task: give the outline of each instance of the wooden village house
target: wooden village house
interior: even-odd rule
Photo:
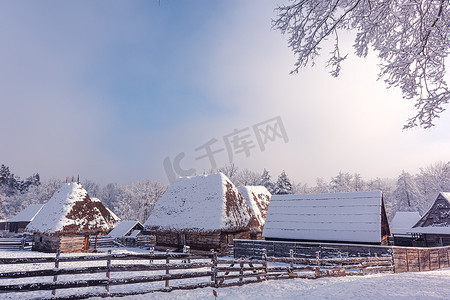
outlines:
[[[413,243],[412,241],[413,246],[419,247],[425,247],[450,246],[450,193],[444,192],[440,192],[435,201],[426,214],[407,232],[412,235]]]
[[[385,210],[381,191],[373,191],[369,192],[339,193],[320,194],[273,195],[270,202],[262,237],[268,240],[290,240],[311,242],[348,243],[387,245],[390,232]]]
[[[157,245],[171,246],[180,248],[186,245],[194,249],[208,250],[213,249],[223,253],[232,242],[234,238],[250,238],[251,231],[258,228],[259,224],[252,211],[233,183],[222,173],[216,174],[177,179],[158,201],[144,226],[152,234],[156,235],[156,241]]]
[[[70,252],[87,251],[89,248],[89,235],[107,234],[115,226],[115,221],[113,217],[102,203],[97,199],[91,199],[85,189],[78,183],[73,182],[64,184],[51,198],[42,208],[40,212],[36,216],[28,225],[25,231],[33,233],[34,244],[33,250],[52,252],[56,252],[59,248],[61,252]]]
[[[390,223],[390,227],[393,243],[396,246],[413,246],[413,240],[412,236],[407,232],[410,232],[412,227],[421,219],[419,212],[396,212],[394,217]]]
[[[114,228],[108,235],[109,237],[118,238],[131,237],[135,237],[141,233],[144,229],[144,227],[139,221],[135,220],[130,220],[128,221],[124,220],[117,224]]]
[[[5,222],[5,230],[7,230],[12,233],[22,233],[24,232],[26,227],[35,217],[40,211],[44,205],[40,204],[36,204],[34,205],[30,205],[26,208],[13,217],[9,219]]]

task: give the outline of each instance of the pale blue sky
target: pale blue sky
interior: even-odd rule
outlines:
[[[194,150],[214,138],[219,141],[213,147],[224,148],[223,136],[280,115],[290,141],[286,143],[281,138],[268,144],[264,152],[255,146],[248,157],[243,153],[236,153],[233,160],[238,166],[260,172],[266,167],[274,178],[284,169],[294,181],[313,184],[316,177],[330,178],[340,171],[359,173],[365,178],[382,177],[396,177],[403,169],[412,172],[438,160],[450,161],[450,115],[445,113],[435,129],[402,132],[402,126],[413,113],[412,104],[402,99],[398,90],[387,90],[383,82],[377,82],[377,62],[373,55],[366,61],[350,55],[339,79],[332,78],[320,59],[315,69],[308,68],[295,75],[288,75],[295,61],[284,36],[270,28],[277,1],[104,1],[0,1],[0,111],[4,128],[0,134],[0,163],[6,163],[18,176],[27,176],[38,171],[43,178],[78,175],[105,184],[109,182],[125,183],[145,179],[167,181],[163,160],[168,157],[171,161],[181,152],[186,153],[181,166],[185,169],[194,168],[198,174],[211,167],[207,159],[195,160],[202,153]],[[218,165],[229,163],[226,150],[215,156]],[[351,35],[342,37],[344,49],[351,52]]]

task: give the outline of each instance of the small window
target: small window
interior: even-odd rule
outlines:
[[[40,242],[42,242],[43,241],[43,237],[40,237]]]

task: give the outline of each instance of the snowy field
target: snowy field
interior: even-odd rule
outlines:
[[[417,273],[387,274],[380,274],[364,276],[354,276],[334,278],[304,279],[275,280],[259,283],[250,284],[239,287],[214,288],[218,295],[217,299],[288,299],[449,299],[450,291],[450,268],[441,270]],[[123,297],[118,299],[215,299],[212,287],[193,290],[183,291],[161,292]],[[28,293],[14,293],[0,294],[0,299],[31,299],[37,297],[50,297],[50,291]],[[28,251],[0,251],[0,257],[32,257],[53,256],[55,255]],[[0,272],[8,272],[12,265],[0,265]],[[129,251],[116,249],[115,253]],[[98,288],[99,292],[104,292],[104,288]],[[0,280],[2,286],[6,281]],[[69,256],[78,254],[62,254]],[[47,277],[44,281],[52,280]],[[90,298],[94,300],[103,298]],[[60,290],[57,295],[62,295]],[[80,289],[80,293],[84,292]]]
[[[272,281],[245,285],[240,287],[231,287],[215,289],[218,295],[217,299],[241,300],[282,299],[396,299],[450,299],[450,268],[441,270],[417,273],[387,274],[333,278],[307,279],[296,279]],[[163,300],[182,299],[214,299],[212,287],[188,291],[175,291],[168,293],[155,293],[137,296],[124,297],[119,299],[159,299]]]

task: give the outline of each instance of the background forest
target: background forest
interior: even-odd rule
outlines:
[[[437,162],[423,168],[415,175],[404,171],[395,179],[386,178],[364,179],[360,174],[356,174],[340,172],[329,180],[317,177],[315,186],[292,182],[284,171],[274,181],[268,170],[264,169],[261,174],[247,169],[240,170],[233,163],[217,170],[228,176],[236,186],[255,185],[264,185],[273,194],[308,193],[349,192],[377,190],[383,191],[384,200],[389,219],[393,217],[397,211],[418,211],[423,215],[429,208],[434,201],[438,192],[450,191],[450,162]],[[91,198],[99,198],[105,205],[111,209],[123,220],[137,220],[144,222],[148,217],[157,201],[166,190],[167,185],[161,182],[146,180],[128,184],[118,184],[112,183],[102,186],[90,180],[80,179],[81,183],[87,190]],[[10,218],[31,204],[45,203],[53,194],[67,179],[49,179],[41,182],[39,174],[33,174],[26,179],[22,179],[14,175],[6,165],[0,165],[0,220]],[[214,173],[214,169],[206,173]]]

